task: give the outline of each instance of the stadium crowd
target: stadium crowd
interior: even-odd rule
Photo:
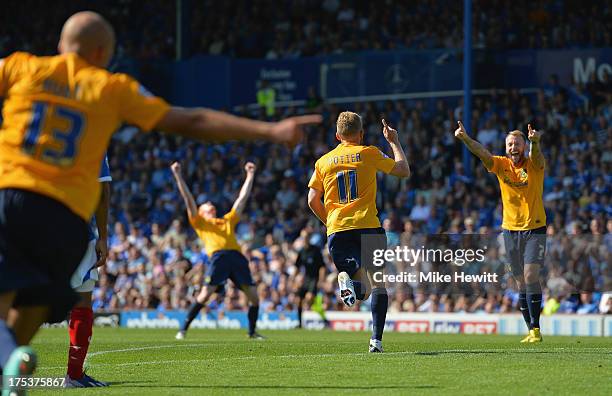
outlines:
[[[182,162],[186,179],[199,203],[214,201],[221,215],[230,209],[244,176],[242,170],[244,162],[251,159],[258,164],[255,187],[236,234],[256,280],[263,311],[293,309],[303,274],[295,265],[296,254],[307,240],[320,245],[327,259],[327,276],[319,282],[326,309],[343,309],[335,295],[335,273],[326,253],[324,228],[311,216],[306,203],[307,183],[315,160],[333,146],[338,107],[311,101],[311,108],[286,108],[281,115],[317,110],[325,116],[323,125],[308,133],[308,139],[294,151],[264,143],[205,145],[158,136],[113,142],[109,155],[113,179],[111,219],[110,257],[95,293],[95,309],[167,309],[186,308],[201,286],[207,262],[202,246],[186,221],[185,209],[172,180],[169,165],[174,159]],[[548,250],[544,282],[549,312],[599,312],[600,291],[612,290],[612,269],[609,252],[612,247],[612,203],[610,199],[612,148],[612,90],[609,83],[594,83],[583,86],[560,87],[553,75],[548,85],[532,95],[513,91],[496,91],[474,98],[472,133],[496,155],[504,152],[504,133],[515,128],[525,129],[527,121],[544,131],[543,144],[547,161],[544,198],[548,219]],[[495,235],[501,228],[501,209],[497,181],[473,158],[468,169],[464,168],[461,148],[451,132],[462,113],[461,100],[451,98],[355,104],[350,107],[364,116],[367,142],[388,150],[381,135],[381,114],[398,129],[412,167],[414,176],[402,184],[392,177],[380,176],[378,203],[390,246],[403,245],[419,248],[437,233]],[[392,284],[390,310],[394,311],[511,312],[517,304],[518,291],[507,273],[497,287],[477,283],[469,290],[439,289],[426,284]],[[224,309],[240,309],[246,305],[242,295],[230,284],[216,302]],[[503,246],[492,244],[487,253],[487,268],[504,274]],[[398,263],[389,263],[389,272],[406,270]],[[417,269],[431,265],[419,262]],[[367,309],[364,303],[354,309]],[[611,312],[609,304],[602,311]]]
[[[40,55],[52,55],[56,53],[57,41],[64,21],[77,11],[88,10],[99,12],[111,22],[115,30],[118,44],[115,58],[158,59],[175,59],[176,2],[160,0],[139,1],[135,0],[56,0],[51,7],[48,2],[40,0],[4,1],[3,11],[0,15],[0,57],[15,51],[25,51]],[[44,10],[44,12],[24,12],[24,10]]]
[[[113,179],[109,259],[94,293],[94,309],[185,309],[201,286],[208,260],[199,241],[186,220],[184,205],[173,182],[169,166],[174,159],[182,161],[185,177],[199,203],[214,201],[221,215],[230,209],[242,182],[244,161],[253,160],[258,166],[254,189],[237,234],[257,283],[263,311],[295,309],[296,295],[304,275],[294,264],[298,252],[307,240],[319,245],[326,256],[327,276],[318,283],[326,309],[344,309],[335,296],[335,273],[325,247],[325,232],[306,206],[307,183],[315,160],[333,146],[337,113],[348,108],[362,114],[366,125],[366,143],[389,149],[381,135],[381,114],[400,132],[414,175],[403,183],[392,177],[380,176],[378,204],[390,246],[403,245],[418,247],[437,233],[495,235],[501,228],[501,209],[497,181],[472,157],[467,167],[462,160],[462,147],[451,134],[462,115],[461,98],[356,103],[343,107],[324,103],[314,95],[305,108],[278,109],[274,118],[302,112],[322,112],[325,122],[307,135],[309,139],[293,151],[263,143],[206,145],[156,135],[129,139],[121,132],[108,151]],[[554,76],[536,93],[494,90],[475,97],[470,132],[497,154],[504,154],[504,133],[515,128],[526,130],[527,121],[544,131],[543,146],[547,160],[544,197],[548,220],[549,242],[544,282],[548,312],[612,312],[612,305],[598,307],[602,291],[612,291],[612,203],[610,199],[612,148],[612,88],[609,75],[605,80],[562,87]],[[362,0],[286,1],[267,8],[265,0],[229,2],[187,2],[191,21],[191,54],[278,58],[354,51],[363,49],[430,48],[456,48],[461,46],[461,2],[451,0],[366,2]],[[159,0],[64,1],[62,6],[48,7],[38,0],[5,3],[4,17],[12,18],[11,23],[0,23],[0,56],[19,49],[39,54],[55,53],[57,34],[41,34],[42,28],[61,21],[78,9],[89,8],[103,13],[117,29],[118,58],[174,59],[176,19],[175,2]],[[612,46],[610,22],[611,1],[474,1],[474,40],[476,48],[560,48]],[[517,305],[518,293],[510,276],[504,275],[498,288],[476,284],[471,290],[440,289],[421,284],[390,285],[390,311],[509,312]],[[247,302],[230,282],[225,293],[213,303],[225,309],[242,309]],[[488,251],[487,267],[503,273],[504,249],[494,243]],[[17,11],[45,6],[46,13],[29,14]],[[388,263],[390,273],[406,270],[398,263]],[[264,110],[250,115],[245,108],[241,114],[265,119]],[[365,302],[353,309],[368,309]],[[430,264],[419,262],[417,270]]]
[[[349,52],[357,50],[455,48],[462,47],[462,1],[450,0],[403,1],[387,0],[382,3],[362,0],[288,0],[277,2],[271,8],[269,0],[243,0],[227,2],[207,0],[186,2],[182,13],[187,29],[184,36],[191,39],[182,56],[198,54],[225,55],[237,57],[293,58],[301,56]],[[59,32],[63,20],[77,10],[89,9],[103,13],[117,29],[118,45],[117,57],[143,59],[174,59],[176,47],[176,2],[159,0],[138,1],[134,0],[59,0],[51,8],[42,0],[24,0],[17,2],[7,2],[0,18],[0,56],[18,49],[42,54],[55,52],[57,34],[41,34],[41,27],[51,28],[51,32]],[[561,1],[499,0],[494,1],[474,0],[473,5],[473,36],[475,48],[511,49],[516,48],[575,48],[612,46],[610,19],[612,4],[609,0],[594,2],[574,0]],[[44,9],[45,13],[22,13],[21,9]],[[2,16],[11,19],[10,23],[3,23]]]

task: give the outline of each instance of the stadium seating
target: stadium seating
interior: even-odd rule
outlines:
[[[208,0],[188,2],[189,6],[184,12],[191,44],[184,55],[195,54],[227,55],[241,57],[292,58],[311,55],[348,52],[365,49],[436,48],[456,48],[462,45],[462,1],[440,0],[424,2],[386,1],[384,7],[369,1],[310,0],[297,2],[282,1],[275,7],[266,7],[266,0],[223,2]],[[154,0],[143,3],[135,0],[89,1],[62,0],[54,2],[54,7],[45,7],[45,14],[21,14],[16,9],[36,9],[47,4],[41,0],[26,0],[6,4],[2,16],[11,17],[11,23],[0,23],[0,55],[17,50],[28,50],[37,53],[54,53],[56,35],[41,33],[40,28],[53,24],[57,33],[67,16],[80,9],[90,9],[104,14],[118,30],[118,56],[142,59],[173,59],[175,54],[176,10],[173,1]],[[515,48],[552,48],[607,47],[612,45],[610,29],[606,27],[606,17],[610,11],[604,5],[575,0],[560,2],[533,2],[528,0],[512,1],[474,1],[474,48],[510,49]]]
[[[199,203],[210,199],[218,204],[221,213],[229,209],[240,185],[242,164],[248,159],[255,159],[259,166],[252,199],[237,232],[259,285],[262,309],[268,311],[291,309],[301,278],[292,264],[297,250],[303,242],[300,236],[306,226],[312,223],[321,235],[325,235],[306,208],[305,189],[315,158],[333,145],[334,122],[339,107],[323,104],[324,124],[308,135],[308,140],[293,152],[266,144],[240,145],[202,145],[159,138],[155,140],[136,138],[126,144],[115,142],[110,153],[114,184],[112,219],[116,222],[111,240],[111,257],[95,295],[96,309],[148,308],[169,309],[185,307],[199,286],[207,261],[197,237],[188,228],[183,207],[170,178],[168,164],[175,158],[183,161],[187,178]],[[535,95],[496,91],[475,99],[473,133],[495,153],[502,154],[504,131],[525,127],[527,120],[535,120],[535,126],[545,131],[543,145],[548,163],[544,196],[551,233],[557,234],[549,242],[547,287],[548,297],[560,300],[562,312],[593,312],[599,293],[580,298],[576,290],[589,292],[610,289],[612,278],[605,268],[605,261],[588,258],[587,273],[576,274],[570,262],[571,247],[562,243],[564,235],[586,234],[590,237],[605,233],[599,246],[611,246],[610,160],[612,153],[610,124],[612,113],[611,95],[587,85],[584,103],[572,100],[576,87],[544,88]],[[380,179],[379,205],[389,241],[401,241],[413,234],[480,232],[498,232],[502,220],[496,179],[475,161],[470,171],[463,169],[460,146],[454,141],[451,131],[461,110],[460,101],[441,100],[371,103],[356,103],[350,107],[362,113],[366,122],[368,142],[383,147],[378,118],[381,113],[398,128],[413,169],[413,176],[406,184],[398,184],[391,178]],[[448,296],[417,287],[393,290],[391,311],[420,311],[511,312],[519,296],[508,279],[502,289],[476,296]],[[323,283],[326,307],[342,309],[336,298],[334,279],[332,273]],[[228,293],[218,302],[226,309],[244,306],[236,289],[229,285]],[[304,110],[289,108],[286,114]]]
[[[201,245],[187,224],[183,207],[171,179],[169,163],[180,158],[198,202],[215,201],[221,213],[229,209],[240,185],[242,164],[248,159],[257,161],[259,168],[250,205],[237,231],[258,283],[263,311],[292,309],[301,277],[292,264],[305,227],[311,223],[320,234],[325,234],[306,208],[305,187],[315,159],[333,145],[334,120],[339,111],[350,108],[364,115],[369,143],[386,147],[380,136],[380,113],[398,129],[413,169],[413,177],[404,184],[383,176],[380,180],[379,205],[390,242],[406,240],[411,232],[423,234],[474,231],[484,233],[500,231],[501,211],[496,180],[475,160],[467,170],[461,160],[462,149],[451,134],[463,108],[457,99],[438,99],[356,103],[347,106],[313,103],[311,108],[280,108],[277,116],[316,110],[325,114],[324,124],[308,134],[308,140],[294,152],[267,144],[235,145],[204,145],[157,136],[153,139],[114,140],[109,154],[113,180],[110,259],[95,292],[94,308],[101,310],[153,308],[162,310],[186,307],[200,286],[207,261]],[[571,262],[571,247],[563,243],[564,235],[584,234],[604,240],[599,245],[612,248],[612,203],[610,199],[612,148],[612,88],[608,82],[595,82],[582,86],[547,85],[534,95],[522,95],[517,91],[495,91],[475,97],[472,125],[467,129],[496,153],[503,153],[503,133],[515,128],[525,129],[528,121],[544,131],[543,145],[548,163],[544,194],[551,235],[547,267],[547,296],[558,300],[560,312],[594,312],[600,294],[591,291],[612,289],[612,276],[605,263],[589,257],[587,271],[577,274]],[[299,56],[349,52],[363,49],[436,48],[461,47],[461,2],[450,0],[415,2],[390,1],[382,8],[373,2],[313,1],[283,2],[276,8],[260,6],[264,1],[208,2],[190,2],[190,54],[222,54],[236,57],[293,58]],[[12,8],[34,9],[47,3],[37,0],[8,1],[0,18],[0,57],[18,49],[46,55],[55,52],[57,34],[49,34],[49,24],[61,24],[74,10],[86,8],[102,12],[117,28],[119,58],[172,60],[175,56],[176,3],[165,1],[58,1],[44,13],[13,12]],[[612,46],[610,31],[605,24],[610,11],[582,1],[538,2],[524,0],[508,2],[474,1],[475,48],[564,48]],[[424,311],[509,312],[516,305],[517,293],[510,280],[500,289],[483,296],[448,296],[418,287],[392,290],[391,311]],[[332,272],[322,283],[326,308],[342,308],[334,295],[334,276]],[[231,285],[218,303],[227,309],[247,306]],[[585,294],[568,293],[565,283]],[[27,20],[2,21],[2,16]],[[260,112],[248,115],[265,118]]]

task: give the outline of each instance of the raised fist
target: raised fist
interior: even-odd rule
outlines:
[[[256,165],[252,162],[247,162],[244,167],[245,171],[249,174],[253,174],[256,170]]]

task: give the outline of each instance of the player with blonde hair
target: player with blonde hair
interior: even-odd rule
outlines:
[[[399,177],[408,177],[410,173],[409,165],[398,138],[398,133],[383,120],[383,134],[393,150],[394,158],[389,158],[376,147],[363,145],[364,131],[361,117],[356,113],[345,111],[338,116],[336,132],[336,137],[339,142],[338,146],[316,161],[315,168],[309,183],[308,205],[314,213],[327,228],[328,246],[331,257],[339,272],[338,279],[341,299],[346,306],[351,307],[359,300],[366,300],[372,295],[371,306],[373,325],[373,331],[369,346],[369,352],[383,352],[382,339],[388,304],[388,296],[384,283],[375,281],[374,273],[383,270],[373,266],[373,249],[386,249],[386,235],[377,216],[376,199],[377,190],[376,175],[379,171]]]
[[[523,131],[515,130],[508,133],[505,139],[506,156],[493,156],[482,144],[469,137],[460,120],[454,133],[456,138],[462,141],[470,151],[480,159],[488,171],[496,175],[499,182],[503,207],[503,218],[502,227],[506,253],[510,261],[512,271],[520,290],[519,307],[528,328],[528,335],[520,341],[524,343],[534,343],[542,341],[539,322],[542,300],[539,272],[544,262],[546,242],[546,216],[543,203],[543,191],[545,160],[540,146],[541,134],[528,125],[528,138],[530,142],[529,156],[525,156],[527,141]]]

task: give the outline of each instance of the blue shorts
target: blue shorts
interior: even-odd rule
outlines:
[[[328,236],[328,248],[333,261],[339,272],[347,272],[351,278],[363,264],[367,269],[372,263],[374,249],[387,249],[387,241],[384,229],[380,228],[357,229],[337,232]]]
[[[546,227],[541,227],[536,229],[521,231],[502,230],[506,254],[511,266],[512,272],[514,276],[523,276],[524,264],[536,264],[543,265],[544,261],[546,245]]]
[[[68,312],[78,300],[78,295],[71,287],[70,280],[86,251],[88,242],[88,226],[86,222],[58,201],[36,193],[17,189],[0,189],[0,293],[16,291],[13,307],[26,306],[47,306],[50,310],[49,322],[56,322],[64,320]]]
[[[207,285],[216,286],[220,286],[225,284],[229,277],[236,287],[247,286],[254,286],[255,284],[250,272],[247,259],[239,252],[235,250],[221,250],[216,252],[212,255],[210,264],[206,273],[205,281]]]

